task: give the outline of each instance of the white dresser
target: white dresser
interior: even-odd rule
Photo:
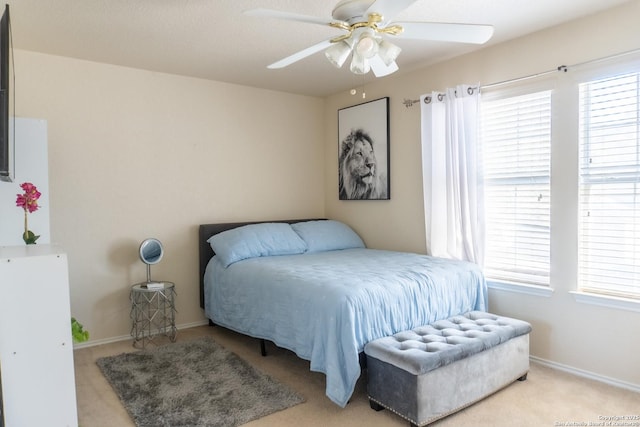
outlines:
[[[73,344],[71,335],[69,286],[67,257],[61,248],[53,245],[26,245],[18,246],[0,247],[0,380],[2,384],[2,412],[5,427],[40,426],[77,426],[77,411],[73,357]]]

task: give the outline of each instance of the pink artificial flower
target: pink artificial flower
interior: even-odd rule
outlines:
[[[24,228],[23,239],[26,244],[35,244],[37,239],[41,236],[35,234],[28,229],[28,213],[32,213],[38,210],[39,206],[38,203],[41,193],[37,190],[36,186],[29,182],[25,182],[20,185],[25,194],[17,194],[16,205],[24,210]]]
[[[18,194],[17,196],[16,205],[21,208],[30,213],[37,211],[39,207],[37,202],[41,195],[41,193],[37,190],[36,186],[29,182],[25,182],[19,186],[24,190],[24,194]]]

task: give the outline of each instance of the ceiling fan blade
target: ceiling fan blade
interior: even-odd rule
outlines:
[[[323,25],[329,25],[330,22],[337,22],[334,20],[326,19],[317,17],[269,9],[259,8],[244,11],[243,13],[248,16],[268,18],[272,18],[288,20],[309,23]]]
[[[291,64],[307,57],[311,55],[327,48],[332,45],[331,40],[325,40],[325,41],[318,43],[307,48],[297,52],[287,57],[272,64],[268,65],[268,69],[277,69],[285,67]]]
[[[383,77],[387,75],[391,74],[399,69],[396,63],[392,62],[388,67],[380,57],[377,55],[369,59],[369,64],[371,67],[371,69],[376,77]]]
[[[482,44],[488,41],[492,36],[494,31],[493,26],[489,25],[425,22],[395,22],[392,24],[401,26],[405,29],[398,37],[413,39],[467,43]]]
[[[388,23],[393,19],[401,12],[410,6],[418,0],[375,0],[367,10],[364,16],[367,16],[371,13],[377,13],[383,16],[383,24]]]

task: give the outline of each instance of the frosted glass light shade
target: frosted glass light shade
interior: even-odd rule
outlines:
[[[354,51],[352,60],[350,66],[350,71],[355,74],[367,74],[370,70],[370,65],[366,59],[356,51]]]
[[[395,60],[401,52],[401,48],[385,40],[381,40],[379,43],[379,47],[378,54],[379,56],[385,64],[385,65],[390,66]]]
[[[366,59],[368,59],[376,55],[379,49],[378,42],[375,38],[367,34],[363,34],[358,41],[354,49],[358,54]]]
[[[332,45],[332,46],[325,50],[325,55],[331,64],[338,68],[341,68],[351,52],[351,48],[345,41],[341,41]]]

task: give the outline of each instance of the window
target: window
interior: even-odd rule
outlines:
[[[484,161],[486,224],[485,276],[489,279],[525,284],[549,286],[550,254],[550,161],[551,139],[551,91],[543,91],[519,96],[492,100],[482,101],[482,114],[481,141]]]
[[[640,73],[631,73],[582,83],[579,87],[580,122],[579,126],[580,174],[579,203],[578,282],[579,290],[625,297],[640,298]]]

